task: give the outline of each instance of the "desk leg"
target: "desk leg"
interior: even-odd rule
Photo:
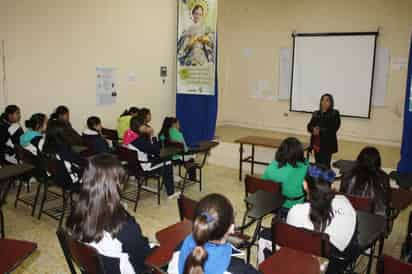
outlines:
[[[240,155],[239,164],[239,181],[242,181],[242,173],[243,157],[243,145],[241,142],[239,150]]]
[[[251,175],[254,175],[254,169],[255,153],[255,145],[252,145],[251,160]]]

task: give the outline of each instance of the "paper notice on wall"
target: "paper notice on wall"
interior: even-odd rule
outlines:
[[[96,98],[97,106],[112,105],[116,103],[117,91],[116,72],[116,68],[104,67],[96,67]]]

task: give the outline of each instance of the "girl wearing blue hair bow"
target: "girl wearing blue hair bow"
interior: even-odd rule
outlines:
[[[168,273],[177,274],[187,274],[191,273],[202,274],[218,274],[229,273],[255,274],[260,273],[251,266],[247,264],[241,259],[233,256],[238,253],[227,240],[229,234],[234,233],[234,210],[229,200],[225,197],[219,194],[210,194],[200,200],[195,210],[195,219],[193,225],[193,232],[183,242],[179,252],[175,252],[172,261],[169,265]]]

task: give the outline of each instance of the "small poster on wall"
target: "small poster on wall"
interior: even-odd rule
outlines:
[[[216,54],[217,4],[217,0],[179,0],[178,17],[177,62],[177,93],[200,95],[215,95]]]
[[[108,67],[96,67],[96,94],[97,106],[112,105],[116,103],[117,92],[116,73],[116,69]]]

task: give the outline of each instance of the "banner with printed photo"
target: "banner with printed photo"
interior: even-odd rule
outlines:
[[[217,12],[218,4],[218,0],[179,0],[178,11],[178,22],[177,57],[177,93],[182,94],[205,95],[215,95],[216,57]]]

